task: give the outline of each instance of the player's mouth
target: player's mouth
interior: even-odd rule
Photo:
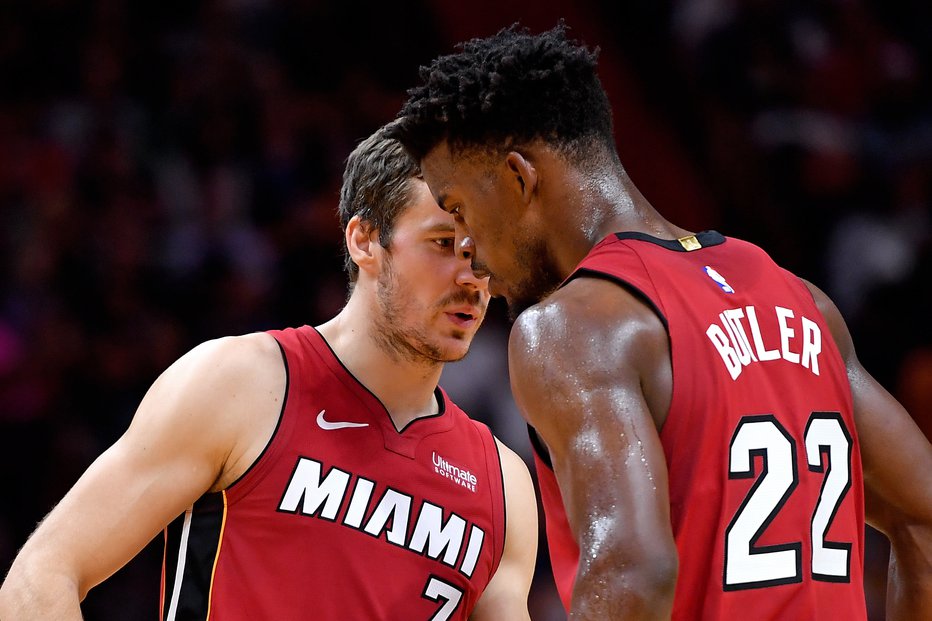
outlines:
[[[473,327],[478,321],[480,317],[479,311],[471,307],[463,307],[461,308],[457,308],[444,312],[450,321],[459,327],[464,329]]]

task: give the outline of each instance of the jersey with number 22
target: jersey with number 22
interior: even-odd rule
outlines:
[[[613,235],[596,245],[570,278],[601,277],[617,282],[652,307],[668,328],[674,388],[669,413],[660,435],[667,460],[672,527],[680,557],[673,619],[833,619],[858,620],[866,618],[863,584],[863,481],[847,371],[827,326],[804,282],[778,266],[757,246],[708,231],[679,242],[629,232]],[[578,555],[568,529],[551,470],[539,469],[556,580],[565,605],[569,604]]]

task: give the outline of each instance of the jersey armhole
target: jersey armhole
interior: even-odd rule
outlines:
[[[553,468],[551,457],[548,449],[540,436],[534,427],[528,424],[527,427],[530,443],[533,450],[542,463],[552,470]]]
[[[238,486],[252,474],[266,458],[281,429],[287,407],[290,390],[290,370],[286,353],[282,343],[272,334],[279,349],[283,364],[285,373],[285,384],[284,393],[281,406],[276,424],[266,444],[256,458],[242,474],[225,488],[225,491],[229,493],[235,489],[238,491]]]
[[[506,484],[500,448],[496,439],[490,428],[484,425],[486,434],[479,431],[484,443],[491,442],[491,446],[487,450],[487,460],[486,465],[488,480],[493,480],[494,472],[491,467],[493,455],[494,461],[497,466],[499,484],[498,488],[501,510],[501,541],[496,541],[494,563],[489,576],[490,581],[497,571],[504,556],[505,542],[507,535],[507,509]],[[494,514],[495,498],[489,497],[493,504],[493,523],[495,518]],[[495,531],[493,527],[493,537]]]
[[[627,291],[643,303],[654,312],[662,323],[665,329],[669,333],[669,325],[667,319],[653,300],[643,291],[632,283],[617,276],[600,271],[588,268],[579,268],[564,282],[562,286],[580,277],[587,277],[596,278],[609,281],[618,285]]]

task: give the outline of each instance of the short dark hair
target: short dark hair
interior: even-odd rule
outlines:
[[[420,170],[418,164],[398,141],[387,136],[391,123],[358,144],[348,157],[343,175],[338,211],[341,226],[344,232],[351,218],[357,215],[373,229],[378,229],[380,243],[384,248],[389,245],[396,220],[406,207],[411,198],[411,180],[420,176]],[[344,266],[351,283],[355,283],[358,277],[358,268],[345,248]]]
[[[584,158],[595,141],[615,152],[610,103],[596,72],[598,52],[566,37],[566,25],[561,21],[555,28],[535,36],[516,23],[488,38],[474,39],[457,46],[458,52],[437,58],[428,66],[420,68],[421,84],[408,91],[408,97],[399,114],[399,123],[393,125],[389,135],[399,140],[418,161],[444,139],[454,151],[467,147],[504,150],[539,139],[576,158]]]

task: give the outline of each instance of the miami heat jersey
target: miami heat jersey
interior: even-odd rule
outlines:
[[[161,617],[164,621],[200,620],[231,621],[310,619],[318,620],[466,620],[500,562],[504,543],[504,501],[501,465],[495,441],[487,427],[470,419],[438,387],[439,415],[415,420],[398,432],[381,402],[349,373],[315,329],[306,327],[271,332],[282,348],[289,382],[278,427],[262,455],[238,481],[221,493],[205,495],[167,529]]]
[[[636,232],[612,235],[595,246],[570,277],[605,277],[635,294],[653,308],[668,330],[672,361],[673,393],[668,416],[660,434],[668,469],[672,527],[679,555],[679,573],[674,602],[673,620],[794,619],[867,619],[863,585],[863,479],[846,369],[829,330],[805,283],[779,267],[757,246],[710,231],[680,241],[662,240]],[[569,530],[556,481],[540,446],[538,470],[556,582],[565,606],[569,606],[579,553]]]

